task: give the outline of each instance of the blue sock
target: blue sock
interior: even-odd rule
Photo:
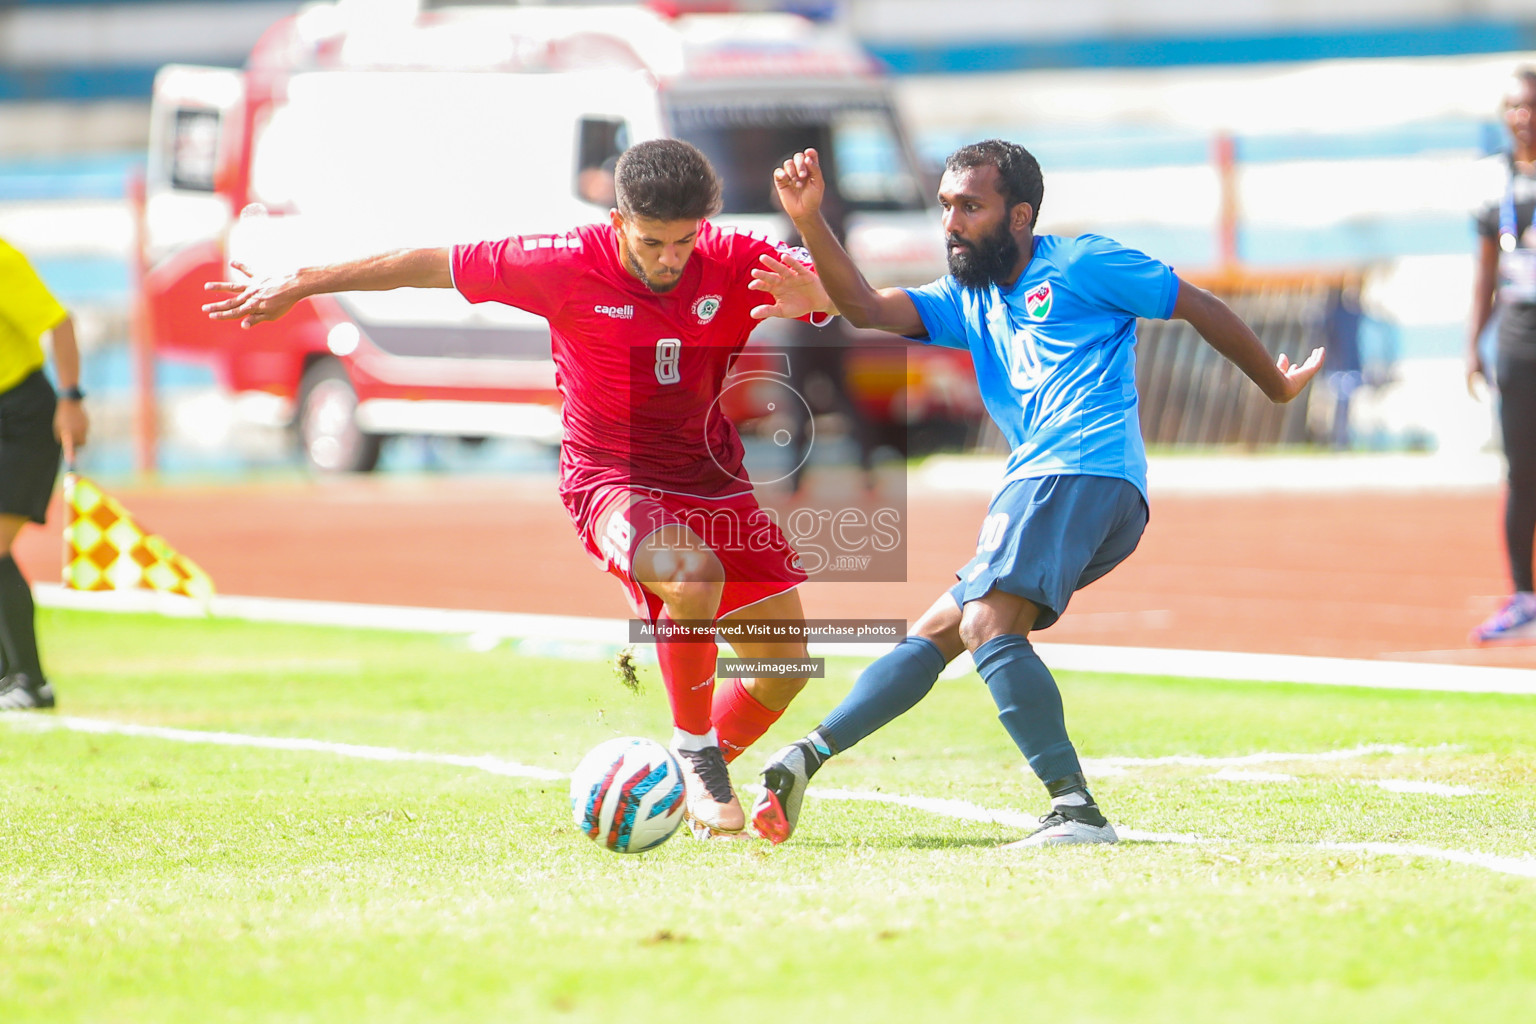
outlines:
[[[827,755],[845,750],[912,708],[928,694],[947,663],[939,649],[930,641],[922,637],[908,636],[891,651],[871,664],[861,673],[849,695],[826,717],[816,731],[831,747]]]
[[[1066,731],[1062,701],[1056,682],[1025,636],[1004,633],[981,645],[973,654],[977,670],[987,683],[999,711],[999,718],[1041,782],[1048,783],[1081,772],[1079,760]]]

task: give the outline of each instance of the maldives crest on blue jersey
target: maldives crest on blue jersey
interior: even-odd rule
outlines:
[[[1047,282],[1025,293],[1025,310],[1032,319],[1044,319],[1049,313],[1052,302],[1052,292],[1050,284]]]

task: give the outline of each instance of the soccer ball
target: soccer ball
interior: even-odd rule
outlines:
[[[651,739],[629,737],[609,740],[591,750],[572,773],[570,789],[573,818],[577,828],[606,849],[621,853],[638,853],[653,848],[670,838],[682,822],[684,811],[684,784],[681,766],[667,749]]]

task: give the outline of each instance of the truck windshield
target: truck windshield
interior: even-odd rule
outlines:
[[[698,146],[710,159],[723,179],[725,214],[767,214],[779,212],[772,193],[771,170],[797,151],[814,147],[819,151],[831,194],[827,213],[923,209],[918,179],[899,134],[891,107],[882,99],[860,100],[733,101],[717,97],[673,97],[668,107],[674,134]]]

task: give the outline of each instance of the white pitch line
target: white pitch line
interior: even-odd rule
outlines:
[[[39,605],[91,611],[144,612],[183,617],[203,617],[475,636],[479,647],[498,637],[554,645],[549,656],[601,658],[629,642],[626,620],[215,595],[208,603],[148,591],[78,592],[49,583],[33,586]],[[1277,682],[1406,690],[1536,695],[1536,672],[1513,668],[1231,652],[1122,647],[1041,642],[1034,648],[1053,669],[1147,677],[1200,678],[1239,682]],[[891,649],[888,643],[811,644],[814,656],[878,657]],[[946,679],[970,673],[970,656],[962,655],[945,672]],[[639,653],[654,656],[646,644]]]
[[[1402,844],[1371,842],[1357,843],[1319,843],[1313,845],[1322,849],[1359,850],[1389,856],[1413,857],[1438,860],[1478,867],[1497,872],[1536,879],[1536,857],[1510,857],[1466,851],[1448,850],[1414,844]]]
[[[551,781],[566,777],[564,773],[487,755],[437,754],[303,738],[179,729],[62,715],[28,714],[0,715],[0,720],[22,729],[58,729],[151,738],[178,743],[211,743],[218,746],[247,746],[278,751],[305,751],[373,761],[410,761],[467,768],[515,778],[534,778]],[[962,800],[837,789],[805,789],[808,797],[893,804],[958,820],[1018,827],[1033,827],[1036,819],[1019,811],[999,811]],[[1398,857],[1417,857],[1439,860],[1536,879],[1536,857],[1510,857],[1398,843],[1309,843],[1315,849],[1353,849]],[[1138,843],[1210,844],[1222,841],[1174,832],[1144,832],[1115,825],[1119,837]],[[1349,750],[1338,753],[1358,755]]]
[[[985,823],[999,824],[1016,828],[1032,828],[1038,824],[1037,818],[1017,811],[988,809],[966,801],[955,799],[895,795],[883,793],[832,788],[809,787],[804,795],[826,800],[881,803],[913,808],[946,817]]]
[[[1536,878],[1536,857],[1509,857],[1470,851],[1449,850],[1417,844],[1320,842],[1303,845],[1322,850],[1359,850],[1385,855],[1438,860],[1476,867],[1500,873]],[[1013,827],[1032,827],[1037,819],[1015,812],[983,808],[960,800],[911,797],[882,793],[810,788],[806,795],[829,799],[891,803],[961,820],[1001,824]],[[1213,845],[1231,842],[1188,834],[1145,832],[1115,825],[1116,834],[1122,839],[1133,842]]]
[[[1486,791],[1463,785],[1447,784],[1428,781],[1392,779],[1362,780],[1364,784],[1370,784],[1389,792],[1449,796],[1464,796],[1483,795]]]
[[[504,760],[490,755],[469,756],[414,752],[376,746],[341,743],[301,738],[267,737],[224,732],[190,730],[62,716],[12,714],[4,717],[10,724],[42,730],[60,728],[80,732],[145,737],[177,742],[325,753],[374,761],[432,763],[477,769],[501,776],[554,780],[566,777],[564,773]]]
[[[1172,765],[1201,767],[1224,766],[1211,777],[1219,780],[1258,783],[1291,783],[1299,780],[1291,774],[1241,770],[1238,766],[1279,763],[1334,762],[1380,754],[1394,755],[1440,753],[1460,749],[1452,745],[1418,748],[1392,744],[1372,744],[1324,752],[1296,753],[1265,752],[1231,757],[1211,757],[1196,755],[1178,755],[1144,758],[1128,757],[1082,758],[1083,766],[1092,774],[1114,776],[1126,774],[1128,768]],[[1386,779],[1359,779],[1346,781],[1394,792],[1446,796],[1481,795],[1485,792],[1468,786],[1417,780]]]
[[[1486,791],[1467,786],[1418,780],[1388,779],[1346,779],[1325,781],[1340,781],[1352,784],[1379,788],[1390,792],[1457,797],[1464,796],[1484,795]],[[1210,777],[1217,780],[1263,784],[1287,784],[1302,781],[1296,776],[1282,773],[1260,772],[1231,769],[1222,769]]]
[[[225,732],[209,732],[45,714],[17,713],[0,716],[0,720],[16,727],[41,731],[60,729],[97,734],[114,734],[181,742],[324,753],[376,761],[431,763],[476,769],[497,775],[553,781],[567,777],[566,773],[508,761],[488,755],[471,756],[404,751],[392,748],[299,738],[267,737]],[[989,809],[967,801],[837,789],[808,788],[806,795],[822,799],[882,803],[908,807],[950,818],[1022,828],[1033,826],[1037,819],[1018,811]],[[1357,849],[1378,854],[1443,860],[1502,873],[1536,878],[1536,857],[1514,858],[1469,851],[1447,850],[1428,846],[1381,843],[1324,843],[1306,844],[1316,849]],[[1188,834],[1145,832],[1116,825],[1117,832],[1125,841],[1201,845],[1225,842]]]
[[[1037,817],[1019,811],[988,809],[964,800],[941,798],[932,798],[840,789],[827,789],[812,787],[807,789],[806,796],[827,800],[880,803],[902,806],[960,820],[1003,825],[1016,828],[1033,830],[1039,823]],[[1207,841],[1196,836],[1170,833],[1156,833],[1133,830],[1117,825],[1116,833],[1125,839],[1142,842],[1199,844]]]
[[[1123,757],[1081,758],[1083,766],[1089,772],[1106,768],[1147,767],[1169,765],[1206,767],[1211,766],[1225,766],[1234,767],[1263,764],[1295,762],[1327,762],[1352,759],[1379,754],[1401,755],[1450,752],[1458,748],[1449,745],[1421,748],[1395,744],[1369,744],[1348,748],[1318,752],[1264,752],[1234,756],[1175,755],[1153,757]]]
[[[1212,778],[1225,781],[1264,783],[1289,783],[1298,781],[1296,776],[1287,774],[1266,772],[1258,772],[1235,769],[1223,769],[1214,774]]]

